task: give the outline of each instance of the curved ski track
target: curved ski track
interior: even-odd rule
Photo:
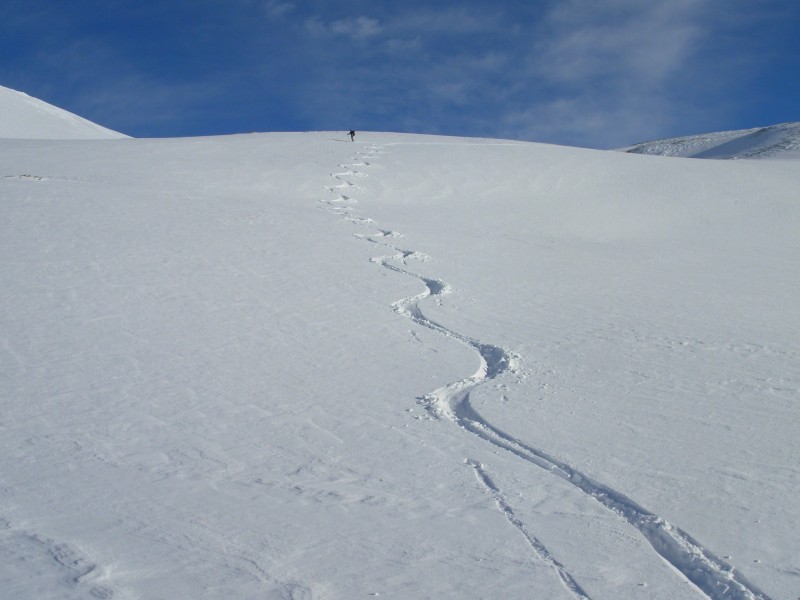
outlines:
[[[474,339],[449,329],[425,316],[420,307],[422,300],[443,296],[451,291],[450,286],[441,280],[428,278],[400,267],[396,263],[407,266],[407,260],[429,261],[427,256],[417,251],[402,249],[384,240],[404,237],[395,231],[379,229],[373,234],[356,234],[357,238],[393,250],[392,254],[375,257],[370,260],[389,270],[419,280],[426,288],[419,294],[393,302],[392,309],[415,323],[472,348],[480,358],[480,367],[474,375],[449,384],[427,394],[420,401],[436,420],[447,419],[485,441],[551,473],[558,476],[598,502],[637,529],[659,555],[712,600],[770,600],[769,596],[752,584],[732,566],[714,554],[686,532],[646,509],[623,494],[589,477],[577,469],[497,428],[481,416],[470,403],[470,392],[478,386],[505,373],[516,373],[521,358],[510,350]],[[494,499],[498,508],[512,526],[519,530],[538,557],[554,569],[564,587],[576,598],[589,600],[589,596],[537,538],[531,534],[511,509],[499,489],[481,464],[468,458],[465,463],[473,469],[480,484]],[[324,188],[335,197],[321,200],[329,209],[356,225],[373,226],[373,219],[353,216],[351,206],[356,201],[343,192],[362,189],[350,179],[367,177],[366,173],[354,169],[371,165],[366,159],[378,156],[382,148],[374,144],[362,147],[350,163],[338,165],[346,171],[330,174],[338,183]]]

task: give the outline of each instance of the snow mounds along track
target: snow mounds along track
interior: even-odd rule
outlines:
[[[65,599],[90,597],[105,600],[126,597],[126,595],[117,593],[105,583],[108,574],[106,569],[92,562],[70,545],[27,530],[14,527],[0,518],[0,554],[13,573],[17,565],[23,566],[27,569],[36,564],[37,571],[55,580],[49,584],[55,586],[60,583],[60,592]],[[2,586],[4,597],[17,597],[21,590],[14,591],[20,581],[4,581]]]

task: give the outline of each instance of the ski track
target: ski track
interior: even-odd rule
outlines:
[[[515,514],[498,487],[491,478],[486,471],[483,464],[468,458],[465,463],[473,469],[479,482],[494,499],[499,511],[503,514],[510,524],[518,529],[534,552],[541,560],[555,571],[565,588],[576,598],[580,600],[592,600],[561,563],[555,559],[541,541],[529,532],[525,524]]]
[[[374,257],[371,261],[389,270],[419,280],[426,288],[419,294],[392,303],[393,310],[417,324],[470,347],[476,352],[480,360],[479,369],[474,375],[439,388],[419,399],[432,417],[438,420],[446,419],[494,446],[504,450],[565,480],[637,529],[660,556],[712,600],[770,600],[769,596],[752,584],[732,566],[714,554],[686,532],[646,509],[623,494],[589,477],[577,469],[497,428],[481,416],[471,405],[470,394],[476,387],[505,373],[516,374],[521,357],[512,351],[460,334],[426,317],[420,308],[421,301],[431,298],[438,302],[441,296],[450,293],[451,287],[441,280],[428,278],[403,268],[409,260],[428,261],[430,257],[420,252],[400,248],[384,240],[403,238],[402,234],[389,230],[379,229],[373,234],[356,234],[356,238],[393,250],[392,254]],[[520,531],[538,557],[555,570],[563,585],[578,599],[589,598],[585,592],[539,540],[530,533],[508,504],[500,490],[480,463],[468,458],[465,463],[472,468],[481,485],[494,499],[500,511],[512,525]],[[330,174],[338,183],[324,188],[335,198],[320,200],[326,207],[356,225],[373,226],[373,219],[353,216],[351,205],[357,201],[342,192],[362,189],[348,179],[367,177],[365,173],[353,169],[372,164],[367,160],[380,155],[380,146],[372,145],[362,147],[351,163],[338,165],[345,171]]]

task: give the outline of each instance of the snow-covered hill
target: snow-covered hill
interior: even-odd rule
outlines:
[[[0,138],[55,139],[112,139],[127,137],[122,134],[100,126],[85,119],[18,91],[0,86]]]
[[[787,599],[800,590],[800,476],[797,425],[800,415],[800,202],[800,171],[792,161],[683,161],[527,143],[361,132],[352,144],[343,133],[286,133],[188,139],[87,141],[0,140],[0,589],[7,598],[255,599],[320,598]]]
[[[765,127],[688,136],[642,143],[622,148],[622,152],[655,155],[699,158],[724,159],[800,158],[800,121]]]

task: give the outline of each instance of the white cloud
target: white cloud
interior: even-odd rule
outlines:
[[[538,28],[536,40],[523,59],[525,76],[539,85],[537,96],[532,105],[535,109],[521,108],[508,114],[506,120],[508,128],[515,124],[532,139],[559,139],[596,146],[608,147],[651,136],[669,128],[670,121],[677,119],[693,90],[686,88],[686,78],[693,72],[694,62],[713,28],[711,5],[713,0],[673,0],[669,2],[633,0],[562,0],[553,6]]]
[[[281,19],[297,8],[293,3],[275,1],[271,1],[266,3],[265,7],[268,15],[272,19]]]
[[[351,18],[335,21],[331,24],[330,29],[334,34],[346,36],[357,39],[365,39],[380,34],[382,29],[378,20],[369,17],[361,16],[355,18]]]
[[[606,103],[603,98],[594,103],[587,97],[565,97],[539,101],[533,106],[503,112],[496,121],[500,136],[599,148],[613,148],[648,139],[668,124],[669,114],[668,106],[656,99],[649,99],[644,105],[635,100]]]
[[[387,41],[385,45],[386,50],[390,55],[404,56],[418,52],[422,47],[422,41],[419,35],[410,39],[395,38]]]
[[[364,113],[396,123],[418,123],[420,130],[492,135],[609,148],[665,135],[680,126],[687,134],[695,127],[705,127],[726,108],[718,101],[709,104],[710,88],[721,89],[730,83],[730,74],[713,67],[720,59],[706,59],[722,52],[726,10],[738,10],[745,0],[557,0],[539,8],[516,9],[467,4],[421,8],[409,7],[371,17],[352,16],[338,20],[319,16],[306,22],[306,30],[323,39],[338,36],[358,42],[378,41],[373,52],[356,57],[340,43],[326,50],[325,59],[346,61],[353,74],[336,110]]]
[[[321,36],[330,35],[347,37],[356,41],[363,41],[378,35],[384,30],[378,20],[367,16],[351,17],[334,21],[327,23],[323,22],[319,17],[315,16],[305,22],[305,27],[308,32],[315,36]]]
[[[542,37],[537,47],[539,72],[552,80],[565,83],[582,83],[592,79],[607,78],[624,79],[642,86],[657,85],[682,67],[694,49],[703,32],[701,21],[704,0],[671,0],[667,2],[646,2],[627,0],[566,0],[558,4],[548,16],[542,29]]]
[[[304,26],[305,30],[310,34],[315,37],[319,37],[323,36],[327,34],[327,29],[319,17],[315,16],[310,18],[305,21]]]
[[[404,13],[394,19],[391,26],[394,31],[428,34],[472,34],[494,30],[501,26],[499,11],[480,11],[463,7],[449,7],[441,8],[437,7],[412,10]]]

